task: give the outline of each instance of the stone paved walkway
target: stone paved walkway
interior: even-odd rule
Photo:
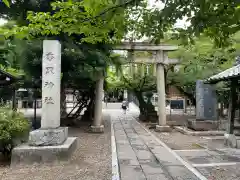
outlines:
[[[208,141],[192,140],[187,140],[179,134],[179,138],[173,137],[174,133],[157,133],[150,130],[142,124],[140,124],[135,120],[139,113],[138,107],[131,105],[129,110],[126,115],[123,114],[120,103],[113,103],[104,108],[111,115],[112,129],[112,142],[114,138],[112,145],[113,160],[112,173],[113,173],[112,180],[137,180],[197,180],[240,180],[240,174],[239,170],[240,162],[240,150],[223,146],[223,140],[219,137],[202,137],[205,139],[209,139]],[[182,148],[176,148],[169,147],[169,143],[162,137],[164,134],[168,134],[171,138],[176,140],[178,144],[182,146],[185,143],[199,143],[203,147],[200,149],[193,149],[186,146]],[[119,168],[119,174],[117,173]]]
[[[126,115],[116,111],[112,116],[112,120],[115,137],[117,153],[120,175],[121,180],[199,180],[199,178],[197,177],[176,158],[167,148],[163,146],[158,142],[133,118],[133,114],[129,113]]]

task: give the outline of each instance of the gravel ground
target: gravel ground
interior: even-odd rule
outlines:
[[[159,132],[155,132],[155,130],[151,128],[149,130],[155,135],[162,141],[168,145],[171,149],[175,150],[194,149],[203,149],[203,147],[198,144],[206,144],[207,142],[207,140],[199,136],[193,136],[185,135],[173,129],[173,131],[171,132],[165,132],[161,133]],[[148,128],[152,126],[145,123],[142,123],[144,126]]]
[[[197,168],[199,171],[201,173],[210,180],[240,180],[239,166],[223,166],[219,167],[213,167]]]
[[[49,165],[34,165],[30,167],[23,167],[15,169],[12,169],[8,167],[0,167],[0,180],[106,180],[111,179],[111,129],[110,122],[108,119],[105,123],[105,132],[102,134],[94,134],[86,132],[86,130],[88,127],[86,124],[81,126],[81,128],[69,128],[69,136],[73,136],[78,137],[78,146],[71,159],[69,162],[62,163]]]

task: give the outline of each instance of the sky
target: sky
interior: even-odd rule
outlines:
[[[154,6],[161,9],[165,6],[164,5],[160,0],[148,0],[148,3],[150,7],[154,7]],[[177,20],[177,23],[175,25],[176,28],[185,28],[183,27],[190,25],[188,24],[190,23],[186,22],[186,18],[182,20]]]
[[[7,22],[6,20],[0,19],[0,25],[1,25]]]

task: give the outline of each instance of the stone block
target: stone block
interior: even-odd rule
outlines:
[[[240,140],[238,138],[237,141],[237,149],[240,149]]]
[[[177,131],[187,135],[196,136],[223,136],[225,132],[223,131],[194,131],[190,129],[184,127],[176,126],[178,127],[174,127]]]
[[[119,159],[118,163],[121,165],[137,166],[139,166],[140,165],[138,160],[136,158],[134,159]]]
[[[180,161],[169,152],[166,150],[164,151],[162,151],[158,153],[154,153],[154,155],[156,158],[160,163],[161,164],[165,166],[172,165],[182,165]]]
[[[27,144],[23,144],[14,148],[12,152],[11,161],[11,167],[15,167],[21,165],[30,165],[34,163],[40,163],[38,164],[45,163],[55,163],[53,162],[59,163],[59,161],[67,161],[71,156],[77,146],[77,138],[75,137],[69,137],[62,145],[50,146],[30,146]]]
[[[146,180],[145,176],[142,170],[141,166],[132,166],[124,165],[120,165],[120,169],[118,170],[120,170],[121,180]]]
[[[164,174],[149,174],[151,175],[146,175],[147,180],[169,180],[168,176]]]
[[[225,145],[230,147],[233,148],[237,148],[237,140],[235,135],[233,134],[226,134],[228,133],[224,134],[224,143]]]
[[[104,126],[102,125],[100,126],[91,126],[91,132],[96,133],[103,133],[104,131]]]
[[[136,150],[135,152],[138,159],[141,160],[149,160],[154,159],[154,157],[152,153],[150,151],[146,150]]]
[[[46,129],[38,129],[30,132],[29,137],[29,145],[32,146],[44,146],[59,145],[63,144],[66,140],[68,136],[68,127],[58,127],[60,128]]]
[[[142,167],[144,173],[148,175],[153,174],[160,174],[164,173],[164,172],[161,166],[158,164],[150,162],[151,163],[141,164],[141,168]]]
[[[188,169],[184,166],[180,165],[182,166],[167,166],[165,167],[169,174],[172,178],[172,179],[191,180],[199,180],[199,178]]]
[[[155,131],[160,132],[168,132],[172,131],[172,128],[169,126],[164,126],[156,125],[156,127]]]
[[[196,131],[202,131],[217,130],[218,128],[218,121],[204,120],[188,119],[187,122],[187,127]]]

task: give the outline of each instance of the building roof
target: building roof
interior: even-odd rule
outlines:
[[[15,82],[21,78],[14,76],[11,74],[5,71],[0,69],[0,86],[7,86]]]
[[[240,77],[240,64],[236,66],[235,66],[224,71],[218,74],[214,75],[209,78],[205,80],[205,82],[214,83],[221,81],[225,81],[229,80],[233,78]]]

